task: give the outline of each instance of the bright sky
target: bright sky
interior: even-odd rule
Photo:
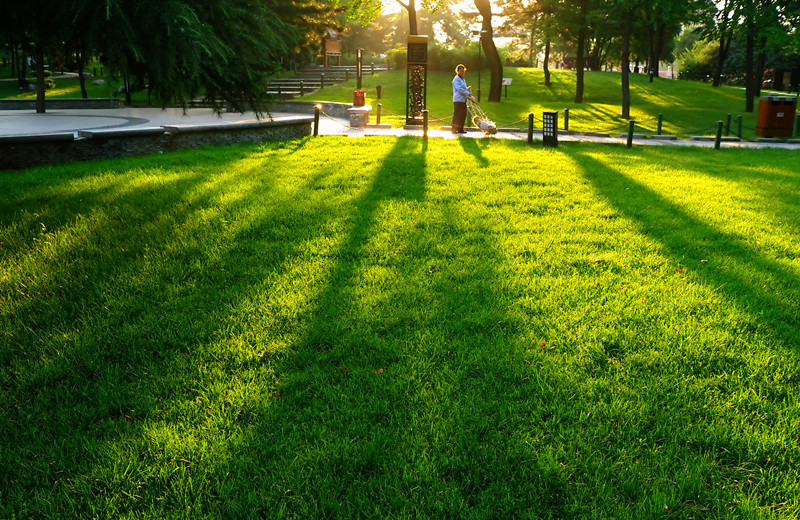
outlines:
[[[382,13],[386,14],[397,13],[403,8],[397,0],[381,0],[383,5]],[[454,4],[456,5],[457,9],[469,11],[476,11],[474,3],[470,0],[446,0],[447,3]],[[416,5],[419,10],[420,0],[416,0]]]

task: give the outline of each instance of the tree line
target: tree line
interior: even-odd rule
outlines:
[[[598,70],[610,62],[620,69],[622,78],[622,118],[628,118],[630,111],[629,76],[631,69],[639,68],[650,73],[651,81],[658,77],[661,61],[674,61],[679,35],[694,31],[700,38],[718,43],[717,65],[712,84],[720,86],[723,67],[732,42],[739,42],[744,51],[746,110],[753,111],[754,98],[760,94],[765,65],[770,55],[800,54],[800,3],[796,0],[491,0],[474,0],[458,4],[441,0],[420,0],[422,7],[441,22],[438,28],[455,46],[471,37],[453,26],[469,22],[471,13],[462,12],[460,16],[453,16],[454,9],[473,3],[481,18],[480,43],[492,72],[490,101],[499,101],[502,64],[492,40],[496,35],[513,36],[529,56],[529,64],[534,66],[534,57],[543,54],[542,66],[548,86],[552,50],[558,46],[577,75],[575,102],[582,103],[584,94],[584,69]],[[351,16],[374,19],[377,0],[350,0],[348,5]],[[385,0],[403,5],[409,20],[409,32],[413,34],[418,28],[415,0]],[[492,26],[492,12],[503,21],[499,26]],[[434,25],[428,21],[428,31]]]
[[[584,101],[584,71],[613,63],[622,73],[622,118],[630,117],[629,73],[637,66],[658,78],[660,62],[673,60],[679,36],[690,28],[706,41],[715,41],[717,62],[712,83],[719,86],[732,43],[743,48],[747,111],[753,111],[754,99],[760,92],[765,65],[772,54],[800,54],[800,2],[793,0],[467,0],[273,0],[32,0],[10,3],[0,20],[0,39],[11,51],[11,57],[31,56],[37,76],[37,111],[44,111],[44,68],[46,56],[68,56],[80,74],[82,90],[85,96],[84,69],[93,57],[99,57],[106,68],[121,80],[127,99],[132,91],[144,88],[161,103],[185,104],[200,94],[220,105],[260,109],[266,97],[267,77],[291,65],[315,60],[319,41],[327,28],[344,29],[348,24],[355,44],[374,45],[393,23],[398,34],[445,34],[446,45],[455,50],[476,39],[491,71],[489,101],[500,101],[503,64],[494,40],[498,36],[515,37],[533,65],[534,56],[541,56],[547,85],[553,49],[558,49],[577,74],[575,102]],[[389,17],[381,13],[385,1],[402,8],[399,16]],[[24,82],[26,62],[13,64]]]

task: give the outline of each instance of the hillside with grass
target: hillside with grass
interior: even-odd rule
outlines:
[[[176,518],[741,519],[796,519],[800,514],[800,244],[800,180],[796,151],[644,147],[566,143],[555,150],[508,140],[322,137],[30,169],[0,176],[0,474],[0,518]]]
[[[627,131],[628,121],[621,118],[621,90],[619,73],[586,71],[584,104],[574,104],[576,73],[569,70],[551,70],[551,86],[544,87],[544,75],[542,69],[506,67],[504,74],[513,81],[500,103],[491,103],[484,101],[481,105],[487,115],[501,127],[526,128],[528,113],[534,113],[535,125],[541,129],[542,111],[559,111],[560,128],[564,127],[564,110],[569,109],[569,130],[577,132],[621,133]],[[652,84],[646,75],[631,75],[631,117],[637,121],[637,133],[656,134],[658,127],[658,116],[662,114],[662,134],[683,136],[714,135],[719,120],[726,122],[731,117],[730,135],[738,131],[737,117],[742,115],[742,137],[749,140],[755,136],[756,113],[744,113],[745,98],[743,89],[726,86],[715,88],[705,83],[657,78]],[[391,70],[363,76],[362,87],[366,92],[366,101],[374,107],[373,122],[377,113],[377,104],[382,104],[381,122],[401,126],[405,123],[406,75],[405,70]],[[452,73],[428,72],[427,104],[432,126],[449,124],[452,113]],[[348,82],[328,87],[300,98],[306,100],[352,103],[356,82],[355,77]],[[55,88],[48,91],[47,96],[53,98],[80,98],[78,78],[55,78]],[[0,82],[0,98],[35,98],[35,92],[20,93],[15,82]],[[87,85],[90,97],[113,97],[120,84],[110,81],[103,85]],[[147,92],[133,93],[133,106],[147,105]],[[481,82],[484,100],[488,94],[489,71],[483,71]],[[469,71],[467,80],[477,94],[478,71]],[[381,86],[381,99],[377,98],[377,85]]]
[[[570,131],[616,133],[627,131],[628,121],[621,118],[621,96],[620,73],[586,71],[584,104],[574,104],[576,73],[569,70],[551,70],[551,86],[545,87],[542,69],[506,67],[503,74],[513,81],[499,103],[481,102],[481,108],[501,127],[526,127],[528,113],[533,113],[540,129],[543,111],[559,111],[560,128],[563,128],[564,110],[569,108],[569,127]],[[718,121],[726,121],[730,113],[734,133],[737,116],[742,115],[742,137],[753,138],[757,114],[744,112],[745,97],[742,89],[726,86],[715,88],[705,83],[657,78],[652,84],[646,75],[631,75],[631,117],[637,121],[637,132],[656,133],[659,113],[663,115],[662,133],[674,135],[713,135]],[[362,86],[366,93],[366,101],[374,107],[380,102],[383,106],[382,119],[398,127],[405,122],[405,70],[381,72],[363,78]],[[428,72],[427,105],[432,123],[449,124],[452,113],[452,73]],[[322,92],[307,95],[304,99],[351,102],[354,82],[325,88]],[[476,71],[468,71],[467,82],[477,94],[478,79]],[[488,71],[483,71],[481,82],[484,101],[488,94]],[[377,85],[381,85],[381,100],[377,99]]]

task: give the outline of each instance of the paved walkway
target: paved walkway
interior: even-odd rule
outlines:
[[[37,114],[29,110],[0,110],[0,136],[51,133],[116,128],[142,128],[169,125],[233,123],[256,120],[254,113],[224,113],[218,116],[210,109],[190,109],[187,113],[175,108],[163,110],[159,108],[122,108],[118,109],[51,110],[44,114]],[[347,120],[333,118],[323,114],[320,119],[319,133],[325,135],[348,135],[354,137],[374,135],[422,135],[422,130],[407,130],[400,128],[378,128],[356,129],[350,128]],[[527,140],[527,131],[501,131],[493,136],[488,136],[477,130],[472,130],[461,136],[455,136],[448,131],[431,126],[428,133],[429,137],[440,137],[445,139],[470,138],[502,138],[520,140]],[[736,141],[723,138],[721,146],[727,148],[777,148],[791,150],[800,150],[800,140]],[[714,147],[714,140],[672,139],[634,138],[634,145]],[[627,138],[570,133],[559,133],[560,142],[579,141],[625,144]],[[271,117],[278,119],[308,114],[285,113],[273,112]],[[541,139],[541,129],[534,131],[534,138]]]

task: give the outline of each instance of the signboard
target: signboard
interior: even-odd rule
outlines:
[[[407,62],[411,64],[427,64],[427,50],[428,36],[411,35],[408,36],[407,49]]]
[[[427,79],[427,48],[428,36],[422,35],[409,35],[407,42],[407,89],[406,112],[406,125],[422,125],[423,111],[426,107]]]
[[[502,84],[503,86],[507,86],[511,85],[512,81],[512,78],[502,78]]]

